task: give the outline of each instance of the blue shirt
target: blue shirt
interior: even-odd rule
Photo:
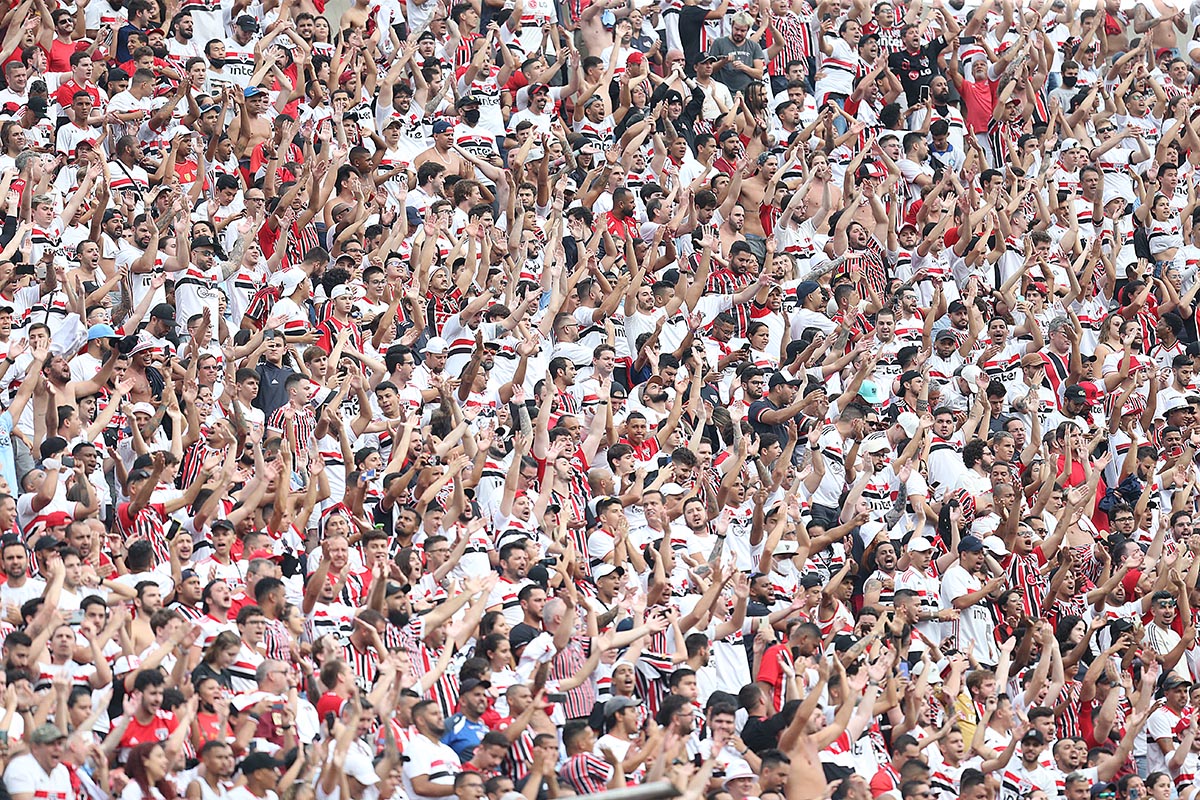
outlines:
[[[450,747],[463,762],[470,760],[476,748],[490,729],[481,722],[473,722],[461,713],[456,713],[448,719],[446,724],[447,730],[440,742]]]

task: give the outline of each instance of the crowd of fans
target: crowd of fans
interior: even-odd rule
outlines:
[[[547,800],[655,783],[694,800],[1194,800],[1200,759],[1200,615],[1200,330],[1200,25],[1168,0],[967,0],[464,0],[360,0],[336,9],[319,0],[13,0],[0,15],[0,640],[0,799],[15,800]]]

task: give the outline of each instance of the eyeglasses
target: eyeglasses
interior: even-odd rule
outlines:
[[[1113,127],[1107,127],[1102,129],[1097,129],[1097,134],[1103,134],[1117,130]],[[1102,794],[1098,796],[1106,796]]]

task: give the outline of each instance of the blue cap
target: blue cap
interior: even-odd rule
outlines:
[[[88,330],[88,336],[87,338],[89,342],[98,339],[106,339],[119,338],[114,330],[110,325],[99,323],[91,326]]]
[[[453,126],[448,120],[440,119],[433,123],[432,130],[433,134],[440,134],[452,130]]]
[[[248,98],[267,93],[262,88],[255,86],[249,86],[243,90],[244,97]]]
[[[872,405],[877,405],[882,403],[885,398],[881,388],[873,381],[867,380],[862,383],[859,394],[866,402]]]

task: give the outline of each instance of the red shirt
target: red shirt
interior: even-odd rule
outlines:
[[[120,741],[122,752],[121,760],[126,759],[129,749],[138,744],[149,742],[165,742],[178,726],[178,720],[172,712],[164,711],[159,709],[148,724],[142,724],[135,716],[130,722]]]
[[[316,709],[320,718],[324,720],[328,713],[333,713],[339,716],[346,699],[332,692],[325,692],[319,699],[316,705]]]

